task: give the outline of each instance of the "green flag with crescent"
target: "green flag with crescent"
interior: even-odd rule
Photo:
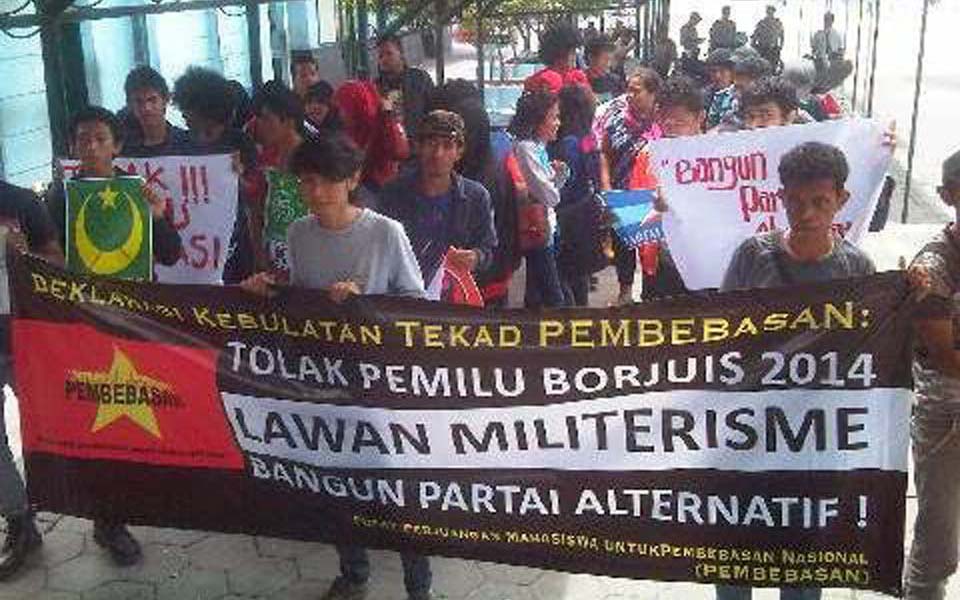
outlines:
[[[136,280],[151,280],[153,271],[152,242],[152,220],[150,208],[142,193],[143,179],[139,177],[117,177],[108,179],[75,179],[65,181],[66,201],[66,256],[68,269],[76,272]]]

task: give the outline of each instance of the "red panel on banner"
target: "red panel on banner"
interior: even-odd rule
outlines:
[[[123,460],[161,465],[241,469],[244,463],[225,419],[216,381],[216,351],[157,343],[136,342],[107,335],[84,325],[19,320],[15,323],[16,373],[24,425],[23,438],[25,452],[40,451],[83,458]]]

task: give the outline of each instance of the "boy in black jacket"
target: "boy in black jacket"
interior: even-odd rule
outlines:
[[[71,154],[80,160],[81,164],[77,177],[97,177],[108,178],[125,173],[114,168],[112,161],[120,153],[122,142],[120,123],[113,113],[101,107],[86,107],[74,116],[69,129]],[[116,563],[122,566],[133,565],[142,559],[141,549],[124,524],[107,518],[101,518],[94,521],[94,540],[101,546],[107,549]],[[148,188],[144,187],[145,198],[149,201],[153,219],[153,249],[155,260],[164,265],[176,264],[181,252],[181,240],[176,230],[164,216],[165,205],[161,199]],[[54,183],[48,193],[48,209],[58,232],[61,244],[65,244],[66,230],[66,199],[63,182]]]
[[[432,280],[445,255],[453,265],[474,273],[482,271],[489,265],[498,242],[489,192],[479,183],[463,177],[453,170],[464,151],[465,136],[463,119],[457,114],[443,109],[429,112],[422,122],[416,143],[416,166],[385,186],[380,192],[379,207],[381,212],[403,224],[419,262],[424,281],[428,283]]]

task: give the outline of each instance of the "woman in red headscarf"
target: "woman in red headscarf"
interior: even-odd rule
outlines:
[[[374,85],[369,82],[352,80],[342,83],[333,96],[333,102],[343,123],[344,131],[364,152],[366,156],[361,181],[369,190],[376,191],[397,174],[400,162],[408,158],[410,152],[409,145],[402,123],[401,115],[396,112],[390,100],[379,96]]]

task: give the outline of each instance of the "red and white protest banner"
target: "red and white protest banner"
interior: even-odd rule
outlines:
[[[758,233],[788,228],[778,168],[782,156],[802,143],[816,141],[838,146],[846,156],[851,171],[846,185],[851,197],[836,217],[833,227],[846,238],[857,245],[867,231],[892,157],[891,149],[883,144],[884,131],[877,123],[864,118],[742,132],[657,140],[651,143],[653,160],[669,209],[662,219],[667,242],[686,286],[691,289],[718,288],[733,254],[743,240]]]
[[[157,281],[163,283],[198,284],[222,284],[223,272],[237,215],[238,187],[238,175],[234,169],[230,154],[217,155],[134,158],[116,158],[113,164],[124,172],[141,176],[149,187],[166,203],[167,213],[180,235],[182,242],[181,257],[174,266],[154,265]],[[78,160],[62,160],[61,164],[65,177],[72,177],[78,167]]]

